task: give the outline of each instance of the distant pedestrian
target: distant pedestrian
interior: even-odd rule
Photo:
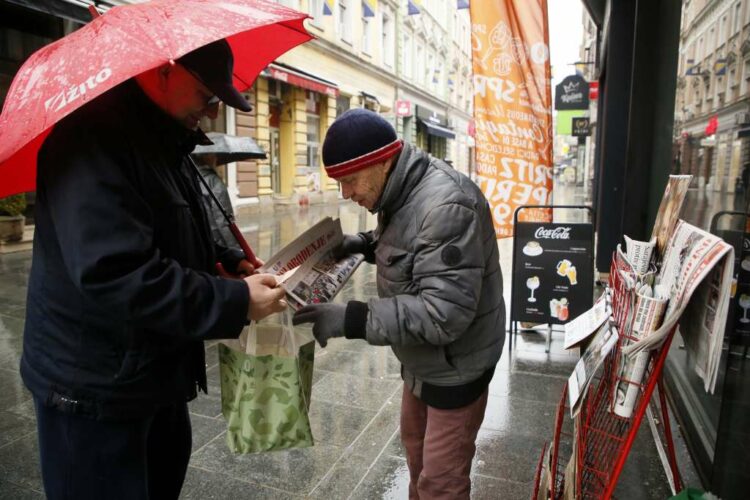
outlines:
[[[234,213],[227,187],[217,172],[217,154],[193,154],[199,172],[208,185],[211,191],[226,212],[233,218]],[[229,229],[227,220],[211,195],[207,190],[205,185],[201,182],[200,186],[204,208],[208,216],[214,242],[223,247],[240,250],[239,244]]]

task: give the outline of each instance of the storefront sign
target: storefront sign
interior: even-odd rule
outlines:
[[[593,224],[563,224],[518,222],[515,231],[511,317],[511,321],[527,321],[537,323],[563,324],[589,309],[593,304]]]
[[[591,132],[590,125],[590,118],[586,117],[576,117],[572,119],[572,135],[578,137],[584,137],[589,136]]]
[[[552,150],[551,95],[546,0],[523,2],[508,0],[499,0],[492,2],[470,2],[472,29],[472,42],[475,136],[476,180],[491,205],[497,238],[511,237],[513,233],[513,213],[518,206],[531,204],[547,205],[552,189]],[[522,220],[547,221],[551,214],[547,209],[526,210]]]
[[[300,72],[285,68],[272,64],[264,71],[264,75],[289,84],[302,88],[335,97],[339,95],[339,90],[335,85],[309,75],[304,74]]]
[[[555,87],[555,110],[575,110],[588,109],[589,105],[589,84],[581,75],[570,75]]]
[[[395,104],[395,108],[396,116],[403,117],[407,117],[412,116],[412,105],[411,101],[401,100],[397,100]]]
[[[441,114],[422,106],[416,106],[416,117],[421,120],[425,122],[443,127],[447,127],[448,125],[447,117],[445,115]]]

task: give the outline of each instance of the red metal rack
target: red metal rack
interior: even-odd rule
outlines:
[[[550,445],[552,452],[548,454],[546,444],[538,467],[532,500],[537,500],[544,485],[540,484],[545,460],[549,461],[547,467],[551,474],[548,499],[561,499],[566,488],[566,466],[574,453],[577,462],[576,475],[568,477],[568,481],[575,478],[574,495],[567,494],[565,498],[596,499],[608,499],[612,497],[621,473],[640,426],[650,404],[657,407],[662,423],[659,439],[666,444],[669,465],[675,491],[681,490],[681,481],[676,461],[668,411],[662,386],[662,370],[675,330],[670,332],[661,346],[651,352],[643,381],[638,383],[622,378],[619,374],[623,346],[636,339],[631,336],[630,314],[633,301],[619,275],[614,257],[609,285],[612,290],[613,320],[620,334],[617,344],[604,359],[603,368],[591,382],[575,420],[568,417],[567,383],[563,390],[556,414],[553,437]],[[639,389],[633,413],[629,418],[620,417],[613,412],[615,387],[622,383],[636,385]],[[657,385],[659,397],[653,398]]]

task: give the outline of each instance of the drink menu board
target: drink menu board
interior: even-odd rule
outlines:
[[[564,324],[591,308],[593,303],[593,225],[576,223],[517,222],[515,227],[514,258],[511,321],[521,321],[539,323]]]

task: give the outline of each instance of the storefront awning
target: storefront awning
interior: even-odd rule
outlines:
[[[455,133],[451,129],[431,123],[427,121],[419,119],[419,122],[425,126],[427,133],[434,136],[447,138],[450,139],[455,139]]]
[[[335,97],[339,94],[338,86],[334,83],[297,69],[278,63],[273,63],[264,70],[263,75],[264,76],[288,83],[292,85]]]
[[[88,10],[88,6],[94,3],[80,0],[9,0],[10,3],[48,14],[54,16],[84,24],[88,23],[91,19],[91,15]],[[108,3],[97,2],[97,7],[100,11],[104,11],[112,6]]]

